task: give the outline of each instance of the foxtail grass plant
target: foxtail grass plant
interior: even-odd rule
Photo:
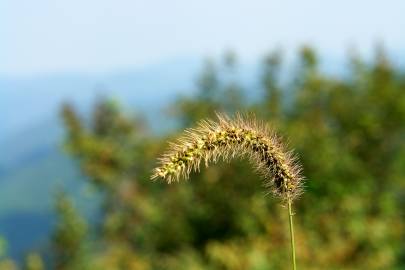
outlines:
[[[183,135],[174,143],[170,143],[170,148],[159,160],[159,165],[153,172],[152,179],[163,178],[169,183],[176,182],[182,179],[188,179],[191,171],[199,171],[201,162],[208,166],[210,162],[216,162],[221,159],[228,160],[238,157],[247,157],[255,167],[257,171],[264,179],[265,185],[269,192],[280,198],[287,206],[288,210],[291,246],[291,257],[293,269],[296,269],[292,203],[302,192],[302,186],[303,178],[301,172],[301,167],[292,151],[286,151],[278,136],[267,127],[264,123],[256,121],[254,117],[245,117],[238,114],[233,119],[225,115],[217,115],[217,121],[207,120],[201,121],[196,128],[186,130]]]

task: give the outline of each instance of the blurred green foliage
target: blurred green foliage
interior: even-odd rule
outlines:
[[[57,197],[56,210],[59,216],[59,221],[55,228],[53,239],[53,251],[56,263],[55,265],[56,269],[64,270],[65,269],[84,269],[85,262],[84,261],[84,253],[85,239],[87,231],[87,225],[74,207],[72,202],[67,198],[65,194],[61,193]],[[41,263],[36,262],[37,259],[32,255],[27,258],[27,266],[33,267],[37,267]]]
[[[373,62],[367,63],[356,56],[351,56],[347,69],[343,76],[331,76],[320,70],[318,57],[310,47],[303,47],[300,52],[294,71],[282,80],[283,61],[281,52],[276,51],[264,59],[261,70],[261,97],[254,102],[249,97],[250,93],[238,81],[236,56],[229,53],[221,63],[208,62],[197,82],[197,94],[192,97],[180,97],[170,108],[171,115],[180,123],[179,131],[192,125],[201,118],[212,117],[215,111],[236,112],[252,112],[272,126],[295,148],[302,162],[307,180],[304,194],[295,204],[297,259],[299,269],[405,269],[405,115],[405,75],[390,64],[382,49],[377,49]],[[149,180],[151,170],[155,164],[155,159],[176,134],[166,136],[151,134],[142,119],[126,116],[115,102],[100,100],[95,107],[92,116],[86,121],[79,116],[72,105],[66,104],[63,108],[63,117],[67,131],[66,146],[92,184],[103,196],[102,215],[95,224],[87,225],[65,196],[58,199],[59,220],[54,235],[54,264],[60,269],[171,269],[175,270],[222,269],[247,270],[290,269],[287,210],[276,200],[266,195],[261,180],[244,160],[236,160],[231,163],[220,163],[191,176],[191,181],[170,185]],[[30,265],[35,265],[37,259],[30,258]]]
[[[32,253],[27,256],[25,264],[25,269],[28,270],[43,270],[44,268],[44,264],[42,259],[39,254],[33,253]]]

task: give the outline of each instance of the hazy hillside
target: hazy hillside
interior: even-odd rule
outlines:
[[[97,205],[97,197],[86,188],[78,167],[63,153],[62,146],[63,132],[59,117],[59,109],[61,102],[68,100],[74,103],[83,112],[88,111],[97,96],[101,95],[117,99],[131,111],[127,113],[141,113],[150,118],[157,118],[165,104],[179,93],[191,89],[193,77],[200,65],[195,60],[183,60],[173,63],[167,63],[144,70],[114,72],[102,74],[55,74],[25,78],[0,78],[0,113],[3,117],[0,126],[0,235],[4,236],[9,243],[8,253],[14,257],[20,257],[26,250],[39,245],[45,245],[53,220],[53,205],[54,195],[58,189],[66,189],[71,194],[75,194],[75,200],[85,200],[89,208],[84,211],[91,214]]]
[[[19,258],[28,249],[45,245],[53,222],[53,206],[54,196],[59,189],[70,190],[75,196],[75,200],[85,200],[89,208],[83,211],[89,214],[97,207],[97,195],[90,196],[85,193],[86,189],[83,178],[75,165],[62,151],[60,147],[61,130],[56,121],[49,121],[29,129],[17,136],[8,139],[1,147],[5,154],[1,156],[2,168],[0,175],[0,235],[4,236],[9,243],[8,251],[11,256]]]
[[[0,77],[0,113],[3,117],[0,123],[0,142],[29,127],[34,127],[57,112],[60,102],[67,99],[73,101],[83,108],[88,106],[97,95],[106,95],[115,97],[128,104],[135,105],[137,110],[148,109],[151,102],[158,105],[167,102],[166,98],[173,97],[173,93],[191,89],[193,77],[201,66],[201,62],[196,59],[181,59],[164,63],[141,70],[125,70],[99,74],[63,73],[23,77],[10,78]]]

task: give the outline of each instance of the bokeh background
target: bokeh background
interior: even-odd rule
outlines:
[[[0,0],[0,269],[173,269],[177,270],[222,269],[246,270],[290,269],[288,223],[286,209],[266,192],[259,177],[244,160],[217,164],[192,175],[190,181],[174,185],[149,181],[151,170],[170,139],[202,118],[213,117],[216,112],[252,112],[268,123],[289,142],[301,159],[307,180],[304,195],[294,204],[298,269],[405,269],[405,22],[403,1],[185,1],[128,1],[86,0],[54,1]]]

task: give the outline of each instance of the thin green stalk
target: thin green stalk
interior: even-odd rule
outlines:
[[[292,202],[291,198],[288,198],[288,203],[289,221],[290,232],[291,248],[291,257],[293,268],[293,270],[296,270],[296,264],[295,247],[294,235],[293,220],[293,216],[292,209],[291,204],[292,206]]]

